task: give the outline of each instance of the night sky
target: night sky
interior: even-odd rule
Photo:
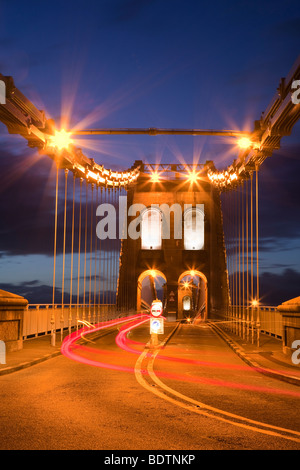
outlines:
[[[275,93],[281,77],[286,76],[300,52],[300,1],[217,1],[211,2],[166,0],[28,1],[0,1],[0,73],[12,76],[18,88],[60,126],[61,122],[80,128],[148,127],[252,130],[254,121],[259,119]],[[53,262],[54,190],[55,184],[52,161],[29,148],[21,137],[8,134],[5,126],[0,123],[0,288],[26,296],[30,302],[51,302]],[[298,121],[291,135],[282,139],[281,148],[265,161],[260,172],[260,274],[263,303],[273,305],[300,295],[300,125]],[[148,136],[103,136],[77,141],[85,154],[111,169],[126,169],[139,159],[149,162],[202,162],[213,160],[218,169],[223,169],[236,158],[236,149],[230,140],[212,137]]]

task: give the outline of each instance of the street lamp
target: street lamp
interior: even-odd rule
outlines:
[[[251,139],[247,137],[243,137],[237,141],[238,145],[241,149],[246,149],[250,147],[251,147],[252,143]]]
[[[152,183],[156,183],[160,182],[160,177],[158,173],[156,172],[154,172],[152,173],[150,178]]]
[[[59,150],[66,149],[72,144],[71,133],[67,132],[63,129],[59,131],[55,130],[54,136],[50,136],[49,140],[49,144]]]

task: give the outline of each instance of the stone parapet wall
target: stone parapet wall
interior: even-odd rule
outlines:
[[[283,351],[285,354],[289,354],[293,351],[292,344],[295,340],[300,340],[300,296],[285,302],[278,306],[278,310],[282,316],[283,330]]]
[[[23,297],[1,290],[0,291],[0,340],[4,341],[7,352],[18,350],[23,348],[23,326],[24,312],[29,302]]]

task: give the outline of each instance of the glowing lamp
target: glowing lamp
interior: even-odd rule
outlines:
[[[196,183],[198,178],[198,176],[195,172],[191,172],[190,174],[189,172],[188,179],[191,183]]]
[[[59,150],[66,149],[69,147],[72,142],[72,140],[70,137],[71,133],[66,132],[63,128],[60,132],[56,130],[54,136],[51,136],[49,140],[50,140],[50,145],[51,145]]]
[[[155,172],[151,174],[151,182],[156,183],[160,181],[160,178],[158,173],[156,172]]]
[[[246,137],[244,137],[238,140],[238,146],[242,149],[246,149],[252,146],[252,142],[250,138]]]
[[[255,298],[251,303],[251,304],[253,307],[257,307],[258,306],[258,302]]]
[[[193,278],[195,276],[195,272],[196,271],[192,270],[191,269],[190,274]]]

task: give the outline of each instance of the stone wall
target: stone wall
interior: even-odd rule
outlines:
[[[18,350],[23,348],[23,325],[24,311],[28,303],[28,301],[23,297],[1,290],[0,291],[0,340],[4,341],[7,352]]]
[[[278,306],[278,310],[282,316],[283,330],[282,334],[283,346],[283,352],[286,354],[290,354],[292,351],[292,343],[296,340],[300,340],[300,297],[298,297],[285,302]]]

